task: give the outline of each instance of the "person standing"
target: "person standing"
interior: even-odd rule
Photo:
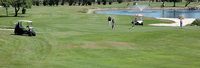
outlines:
[[[183,24],[182,20],[180,20],[180,25],[182,31],[182,24]]]
[[[129,6],[131,4],[128,2],[127,6]]]
[[[112,29],[114,29],[115,21],[114,22],[115,18],[113,18],[112,21]]]
[[[134,21],[132,21],[132,28],[134,28]]]
[[[109,15],[108,19],[109,27],[111,24],[111,17]]]

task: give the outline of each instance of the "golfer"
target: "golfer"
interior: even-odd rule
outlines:
[[[180,26],[182,31],[182,24],[183,24],[181,19],[180,22]]]
[[[132,28],[134,28],[134,21],[132,21]]]
[[[114,19],[116,18],[113,18],[112,21],[112,30],[114,27],[115,23]]]
[[[109,27],[111,24],[111,17],[109,15],[108,19]]]

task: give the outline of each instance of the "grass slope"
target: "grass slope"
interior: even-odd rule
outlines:
[[[158,20],[154,18],[144,18],[145,26],[137,26],[133,29],[131,29],[131,23],[133,16],[117,15],[110,15],[116,18],[116,26],[114,31],[108,24],[107,19],[108,15],[102,14],[88,14],[80,12],[80,10],[99,7],[100,6],[89,6],[91,7],[83,6],[69,6],[47,7],[43,6],[37,7],[33,6],[32,9],[28,9],[26,15],[19,15],[19,17],[0,17],[0,28],[13,28],[15,21],[25,19],[32,20],[34,24],[34,29],[36,33],[36,37],[22,36],[17,36],[12,34],[14,34],[12,30],[0,30],[0,67],[11,68],[25,68],[29,67],[34,68],[83,68],[133,68],[187,68],[189,67],[194,68],[198,68],[200,63],[199,57],[200,39],[199,40],[200,34],[200,27],[193,27],[189,26],[183,27],[183,31],[180,31],[180,27],[164,27],[148,26],[148,24],[153,23],[168,23],[173,21],[162,20]]]

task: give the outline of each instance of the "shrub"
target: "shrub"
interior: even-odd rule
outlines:
[[[116,0],[119,2],[117,3],[122,3],[122,0]]]
[[[44,6],[48,5],[48,1],[46,1],[44,0],[43,3]]]
[[[80,6],[81,4],[79,1],[78,5]]]
[[[195,19],[191,25],[192,26],[196,25],[199,26],[200,26],[200,19]]]
[[[106,0],[102,0],[104,6],[105,5],[106,5],[107,0],[106,2]]]
[[[109,0],[109,5],[113,4],[112,3],[112,0]]]
[[[38,1],[36,1],[36,6],[39,6],[40,2]]]
[[[70,6],[75,2],[73,0],[69,0],[69,6]]]
[[[97,2],[99,6],[101,4],[101,0],[99,0]]]
[[[56,6],[60,5],[59,4],[59,0],[56,0]]]
[[[36,1],[32,1],[32,5],[36,6],[34,5],[36,5]]]
[[[22,14],[25,14],[26,10],[26,9],[23,8],[22,10]]]
[[[92,4],[91,0],[88,0],[87,3],[90,7]]]

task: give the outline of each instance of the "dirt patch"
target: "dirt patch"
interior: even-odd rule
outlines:
[[[4,28],[0,28],[0,30],[13,30],[15,29],[10,29]]]
[[[67,45],[63,45],[58,48],[67,49],[73,49],[82,48],[97,49],[134,49],[134,45],[135,46],[137,45],[134,43],[118,42],[74,42],[72,43]]]

